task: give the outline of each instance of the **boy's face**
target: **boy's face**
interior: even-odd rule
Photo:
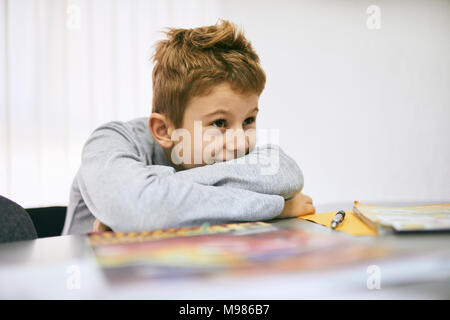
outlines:
[[[259,96],[255,93],[241,94],[233,91],[228,83],[223,83],[214,87],[209,95],[193,97],[189,102],[185,110],[180,135],[172,135],[175,145],[171,151],[171,160],[177,159],[178,163],[185,169],[201,166],[215,162],[219,162],[241,157],[253,150],[256,142],[256,119],[258,111],[258,104]]]

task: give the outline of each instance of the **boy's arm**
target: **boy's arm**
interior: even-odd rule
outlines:
[[[296,162],[283,151],[279,146],[272,144],[266,144],[255,148],[252,152],[240,158],[186,170],[180,171],[175,173],[175,177],[188,181],[196,182],[203,185],[218,186],[228,186],[266,194],[279,195],[286,199],[290,199],[302,190],[304,184],[304,180],[302,172]]]
[[[262,194],[229,186],[219,187],[199,184],[192,181],[186,181],[174,176],[175,169],[168,166],[154,165],[146,166],[139,157],[133,145],[132,138],[112,126],[103,126],[93,133],[83,149],[82,163],[78,177],[80,191],[88,207],[95,217],[115,231],[138,231],[200,224],[207,221],[211,223],[223,223],[233,221],[251,221],[266,220],[277,217],[282,211],[284,206],[284,198],[278,195]]]

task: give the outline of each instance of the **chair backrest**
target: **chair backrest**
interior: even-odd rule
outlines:
[[[20,205],[4,197],[0,196],[0,243],[37,239],[37,233],[34,224],[29,215]]]
[[[60,236],[62,232],[65,220],[66,215],[67,207],[61,206],[56,206],[54,207],[50,207],[30,208],[26,209],[30,216],[34,224],[37,234],[39,238],[45,237]]]

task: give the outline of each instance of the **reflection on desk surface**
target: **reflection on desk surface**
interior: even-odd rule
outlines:
[[[242,277],[266,276],[270,273],[280,273],[304,270],[318,270],[324,268],[333,268],[359,261],[386,256],[395,252],[386,245],[359,243],[335,234],[325,234],[260,222],[249,222],[209,226],[208,223],[198,227],[176,228],[136,233],[120,233],[106,232],[89,235],[89,241],[94,250],[98,262],[111,281],[119,279],[129,281],[133,276],[137,282],[145,278],[158,279],[165,279],[185,277],[211,277],[223,275]]]
[[[270,222],[277,227],[272,237],[258,233],[243,234],[239,240],[235,240],[228,234],[220,234],[220,240],[213,241],[211,237],[199,235],[203,240],[201,247],[191,240],[175,238],[164,245],[166,250],[161,249],[155,242],[151,245],[153,249],[140,251],[152,255],[153,269],[134,260],[114,260],[120,268],[109,268],[112,273],[108,274],[106,264],[96,258],[96,249],[91,246],[87,236],[62,236],[0,245],[0,298],[51,299],[143,298],[150,299],[258,299],[345,298],[368,299],[450,298],[450,234],[402,235],[389,235],[377,237],[356,237],[334,232],[327,228],[300,219],[284,219]],[[195,249],[194,258],[186,252],[177,258],[180,247]],[[184,262],[190,263],[187,271],[180,268]],[[225,272],[225,267],[237,267],[234,272]],[[203,272],[205,266],[212,267],[213,272]],[[131,269],[135,271],[130,273],[117,271]],[[167,261],[172,261],[173,265],[167,268]],[[143,249],[135,244],[133,248]],[[150,261],[144,254],[144,261]]]

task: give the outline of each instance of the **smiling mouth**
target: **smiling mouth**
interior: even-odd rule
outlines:
[[[213,163],[222,162],[239,158],[249,154],[250,150],[248,148],[245,153],[241,156],[238,157],[238,152],[236,151],[233,153],[224,153],[222,152],[217,158],[216,156],[212,157],[212,161]]]

